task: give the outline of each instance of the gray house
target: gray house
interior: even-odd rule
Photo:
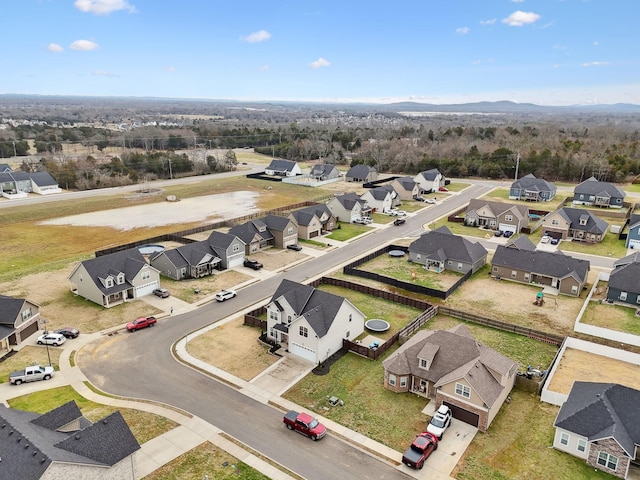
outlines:
[[[590,264],[587,260],[578,259],[559,252],[551,252],[531,250],[527,248],[516,248],[499,245],[496,250],[492,259],[492,268],[491,273],[494,278],[513,281],[521,283],[539,285],[543,287],[550,287],[563,294],[574,296],[579,296],[587,281]]]
[[[73,478],[110,480],[137,479],[135,452],[141,448],[119,411],[117,411],[94,423],[85,418],[75,402],[71,401],[45,414],[39,414],[10,408],[0,405],[0,422],[2,426],[0,437],[0,450],[2,454],[0,466],[0,478],[6,479],[35,480],[48,480]]]
[[[533,174],[529,174],[513,182],[510,188],[509,198],[512,199],[538,202],[543,201],[550,201],[556,196],[557,188],[554,184],[546,181],[546,180],[536,178]]]
[[[219,270],[221,265],[221,259],[214,254],[205,242],[196,242],[161,252],[150,259],[151,266],[159,270],[162,275],[177,280],[181,280],[191,278],[198,278],[210,275],[215,270]]]
[[[640,470],[637,464],[640,445],[640,391],[618,384],[575,381],[568,397],[558,413],[554,423],[555,431],[553,446],[559,450],[585,460],[588,465],[620,478],[639,478]]]
[[[13,171],[0,171],[0,196],[11,198],[25,197],[30,193],[36,193],[42,195],[57,193],[62,192],[57,183],[49,173],[45,172],[37,172],[33,173],[20,171]]]
[[[612,183],[599,181],[593,176],[575,187],[574,192],[573,203],[576,204],[602,207],[617,208],[622,208],[626,193]]]
[[[629,225],[625,247],[633,249],[640,249],[640,214],[632,214],[629,221]]]
[[[634,252],[634,253],[614,262],[614,268],[609,277],[607,293],[607,300],[612,302],[621,303],[633,306],[637,308],[640,307],[640,252]]]
[[[243,224],[234,226],[229,230],[229,234],[235,235],[245,243],[245,253],[248,255],[259,251],[269,247],[285,248],[289,245],[296,244],[298,237],[298,226],[292,218],[273,215],[269,215],[262,218],[249,221]]]
[[[0,357],[10,352],[13,346],[19,345],[26,339],[39,330],[40,310],[39,305],[26,299],[13,298],[8,296],[0,295]]]
[[[352,167],[348,170],[345,177],[347,182],[352,182],[363,183],[375,181],[378,179],[378,174],[375,168],[368,165],[360,164]]]
[[[243,241],[234,235],[228,233],[224,233],[216,231],[212,231],[206,241],[209,247],[221,261],[220,265],[222,269],[229,269],[237,266],[241,266],[244,260],[245,245]]]
[[[409,261],[424,265],[426,269],[438,272],[449,270],[465,273],[469,271],[475,272],[485,265],[488,252],[481,244],[472,242],[463,237],[452,234],[445,225],[435,230],[423,234],[409,245]]]
[[[342,175],[335,165],[325,164],[317,164],[312,167],[310,171],[309,176],[316,180],[323,181],[336,178],[340,178]]]
[[[372,209],[365,200],[364,200],[354,192],[351,192],[346,194],[333,196],[327,203],[328,208],[332,214],[337,220],[349,223],[357,219],[365,217],[370,217]]]
[[[133,248],[83,261],[76,266],[68,278],[72,292],[107,308],[151,294],[153,290],[160,287],[160,275],[158,270],[150,266],[138,249]]]

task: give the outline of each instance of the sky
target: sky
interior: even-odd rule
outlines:
[[[640,103],[640,0],[200,0],[0,0],[0,56],[5,66],[0,74],[0,93],[21,94],[191,98],[274,101],[361,102],[387,103],[405,101],[440,104],[504,100],[545,105]]]

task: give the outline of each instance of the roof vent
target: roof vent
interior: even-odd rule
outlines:
[[[108,425],[108,421],[105,417],[105,419],[103,419],[102,423],[106,425],[107,423]]]
[[[27,449],[28,449],[30,445],[28,444],[26,444],[24,448]]]
[[[81,436],[78,434],[76,434],[74,438],[77,440],[80,440]]]
[[[17,443],[20,443],[22,439],[23,438],[19,437],[17,439]]]
[[[14,430],[10,431],[9,435],[11,435],[9,436],[13,435],[14,431],[12,431]]]
[[[32,452],[32,456],[38,455],[36,454],[38,453],[37,450],[35,450]]]
[[[47,458],[42,458],[40,461],[41,464],[45,463],[46,459]]]

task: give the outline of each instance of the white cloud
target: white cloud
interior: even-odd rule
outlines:
[[[531,12],[516,11],[507,17],[502,20],[502,22],[510,26],[522,26],[528,24],[534,23],[541,18],[538,14]]]
[[[516,3],[522,3],[525,1],[523,0],[510,0],[511,2]]]
[[[115,77],[116,76],[114,73],[106,71],[100,70],[96,70],[91,72],[92,75],[97,76]]]
[[[114,11],[125,10],[131,13],[136,13],[137,11],[135,6],[129,4],[127,0],[76,0],[73,5],[81,11],[87,13],[92,13],[96,15],[107,15]]]
[[[497,19],[495,18],[487,20],[481,20],[480,23],[481,25],[486,26],[493,25],[496,23]]]
[[[98,44],[92,41],[88,40],[76,40],[71,44],[69,48],[73,50],[86,51],[90,51],[95,49],[98,48]]]
[[[309,66],[310,67],[314,69],[320,68],[323,67],[327,67],[331,65],[331,63],[325,59],[321,57],[315,61],[310,63]]]
[[[47,50],[50,52],[59,53],[57,52],[62,52],[64,49],[61,45],[53,43],[51,43],[47,46]]]
[[[461,27],[456,29],[456,33],[463,35],[465,35],[469,33],[470,29],[467,27]]]
[[[168,66],[164,67],[164,69],[166,72],[173,73],[177,70],[176,69],[174,66]]]
[[[265,71],[269,70],[269,65],[263,65],[258,68],[259,71]]]
[[[271,34],[267,31],[263,30],[259,30],[248,35],[244,37],[240,37],[241,40],[250,43],[256,43],[265,41],[271,39]]]
[[[596,66],[601,66],[608,65],[608,62],[604,61],[595,61],[591,62],[586,62],[581,65],[585,67]]]

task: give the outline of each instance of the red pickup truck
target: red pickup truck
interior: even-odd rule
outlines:
[[[309,437],[314,441],[323,438],[326,434],[326,427],[319,422],[316,418],[306,413],[299,413],[295,411],[290,411],[285,414],[283,421],[289,430],[294,430]]]
[[[153,326],[157,323],[157,319],[152,316],[148,317],[141,317],[127,324],[126,327],[129,332],[134,332],[140,329]]]
[[[428,432],[424,432],[419,434],[408,449],[403,454],[402,462],[409,467],[417,469],[422,469],[426,460],[431,454],[434,451],[438,449],[438,441],[436,436]]]

